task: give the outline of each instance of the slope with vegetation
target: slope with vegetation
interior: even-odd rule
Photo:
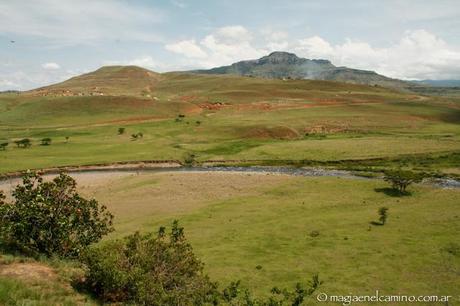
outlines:
[[[197,160],[264,160],[270,163],[289,161],[316,163],[361,160],[366,167],[406,160],[409,167],[427,171],[439,171],[453,175],[458,174],[458,164],[460,105],[456,98],[423,96],[396,91],[380,87],[325,81],[264,79],[224,75],[201,75],[181,73],[157,74],[138,67],[107,67],[59,84],[20,94],[0,94],[0,172],[6,172],[32,168],[143,160],[182,160],[186,154],[194,154]],[[15,147],[14,142],[29,138],[31,146]],[[90,95],[95,83],[103,95]],[[51,139],[49,147],[39,145],[44,138]],[[134,139],[130,136],[142,133],[143,137]],[[118,134],[119,128],[124,128],[126,133]]]

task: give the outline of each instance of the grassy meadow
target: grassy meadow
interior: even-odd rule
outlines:
[[[412,196],[394,197],[385,194],[386,183],[380,180],[350,179],[331,177],[310,178],[249,173],[194,173],[162,172],[164,173],[84,174],[75,175],[83,194],[96,198],[115,214],[115,232],[105,239],[115,239],[137,231],[156,231],[160,225],[170,225],[173,219],[178,219],[184,227],[197,255],[204,261],[206,273],[223,285],[238,278],[257,295],[266,295],[273,286],[292,287],[297,281],[306,282],[317,272],[324,283],[319,291],[331,294],[373,294],[377,288],[382,294],[435,295],[452,295],[458,303],[460,260],[460,241],[458,234],[460,227],[458,208],[459,191],[442,189],[419,185],[410,188]],[[85,299],[80,294],[58,286],[57,294],[70,300],[69,305],[78,304]],[[383,226],[370,225],[371,221],[378,221],[377,209],[382,206],[389,207],[388,222]],[[67,265],[53,263],[58,275],[56,279],[68,279]],[[7,296],[1,289],[12,285],[13,280],[0,279],[0,302]],[[311,297],[305,305],[318,305]],[[44,302],[57,296],[42,297]]]

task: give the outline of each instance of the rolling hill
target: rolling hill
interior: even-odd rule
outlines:
[[[389,78],[372,71],[362,70],[335,66],[330,61],[322,59],[309,59],[301,58],[292,53],[276,51],[259,59],[254,60],[240,61],[229,66],[225,66],[214,68],[207,70],[194,70],[193,73],[210,74],[231,74],[267,78],[313,79],[314,80],[326,80],[369,85],[376,85],[395,88],[403,88],[408,86],[408,83],[400,80]]]

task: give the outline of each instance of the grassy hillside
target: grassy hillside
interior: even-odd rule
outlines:
[[[9,142],[7,149],[0,152],[0,172],[64,165],[76,165],[129,160],[166,159],[182,159],[186,153],[194,153],[199,160],[213,159],[230,160],[238,159],[335,161],[352,159],[395,158],[418,153],[425,162],[420,167],[458,174],[458,164],[449,163],[438,167],[438,156],[458,152],[460,148],[460,102],[454,98],[421,96],[394,91],[380,87],[324,81],[290,80],[272,80],[232,76],[217,76],[176,73],[157,74],[137,67],[107,67],[56,85],[21,94],[0,94],[0,142]],[[33,144],[29,149],[16,148],[13,141],[29,137]],[[40,138],[52,137],[51,146],[40,146]],[[130,135],[142,131],[144,138],[132,141]],[[117,134],[119,126],[127,130],[123,136]],[[102,95],[92,95],[95,86]]]

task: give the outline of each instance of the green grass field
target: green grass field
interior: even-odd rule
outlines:
[[[224,173],[167,173],[135,174],[77,176],[83,194],[97,198],[115,214],[115,233],[106,239],[121,237],[137,230],[154,231],[161,225],[169,225],[173,219],[178,219],[184,227],[197,255],[206,263],[206,272],[222,284],[239,279],[256,294],[264,295],[274,286],[291,287],[298,281],[307,281],[316,272],[324,282],[320,290],[329,294],[373,294],[377,289],[383,294],[434,295],[454,295],[454,303],[459,302],[460,272],[460,217],[458,213],[459,191],[438,189],[432,187],[419,185],[410,188],[412,196],[392,197],[381,191],[388,185],[380,180],[349,179],[328,177],[308,178],[280,175]],[[369,223],[378,220],[377,209],[382,206],[389,207],[389,216],[386,226],[374,226]],[[74,301],[83,299],[77,292],[71,293],[61,288],[55,293]],[[1,289],[14,285],[12,280],[0,281],[0,301],[7,296]],[[310,298],[308,305],[316,305],[315,300]],[[44,302],[57,296],[43,297]],[[312,237],[313,230],[319,232],[318,236]]]

